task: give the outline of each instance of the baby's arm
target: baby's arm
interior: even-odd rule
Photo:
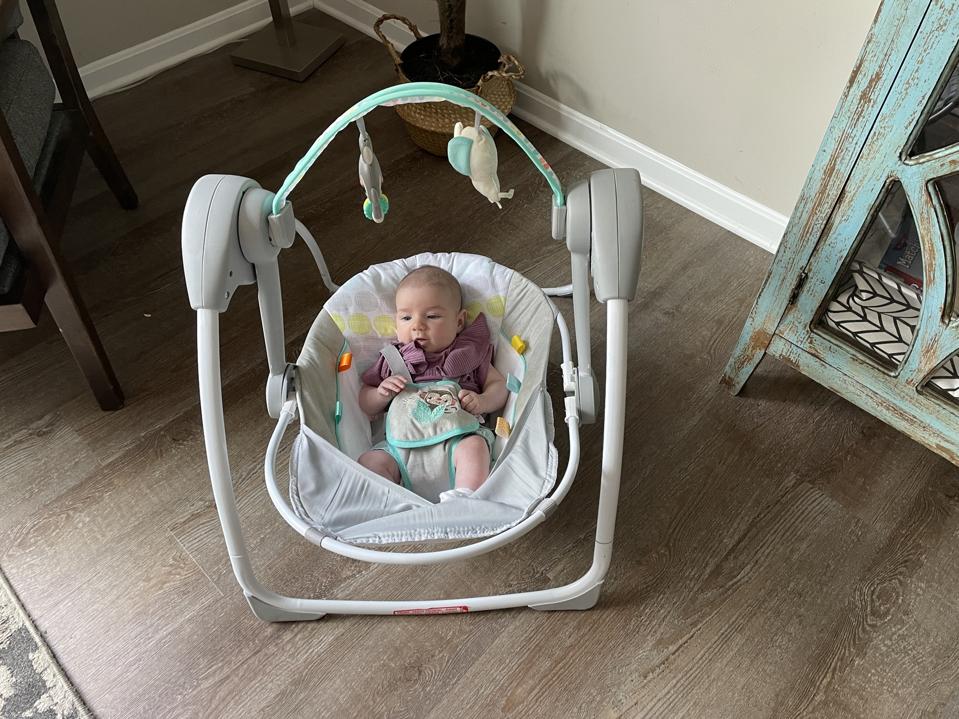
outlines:
[[[505,406],[508,396],[505,378],[492,364],[488,370],[482,393],[478,394],[467,390],[461,390],[458,397],[464,409],[478,415],[496,412]]]
[[[378,386],[363,385],[359,391],[358,402],[361,410],[371,417],[383,412],[395,395],[404,389],[406,385],[405,378],[395,375],[385,378]]]

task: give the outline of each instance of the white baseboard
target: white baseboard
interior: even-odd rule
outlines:
[[[583,152],[610,166],[637,168],[641,173],[643,184],[701,216],[772,253],[776,251],[788,221],[787,217],[741,194],[623,134],[521,83],[517,83],[517,100],[512,113]]]
[[[516,103],[513,110],[515,115],[606,164],[615,167],[634,167],[640,171],[645,185],[696,213],[770,252],[775,252],[787,224],[787,217],[737,192],[518,81]],[[314,7],[374,38],[371,26],[383,11],[362,0],[314,0]],[[404,25],[389,22],[382,27],[386,35],[400,50],[414,38]]]
[[[80,75],[91,98],[102,96],[131,85],[195,56],[207,53],[227,43],[251,34],[270,22],[269,5],[261,0],[246,0],[240,4],[130,48],[108,56],[79,68]],[[291,5],[291,15],[313,8],[313,0],[306,0]]]
[[[609,166],[638,168],[647,186],[709,220],[771,252],[777,248],[788,218],[526,85],[517,82],[516,115]],[[249,34],[266,25],[270,19],[268,5],[260,0],[246,0],[236,6],[80,68],[80,74],[91,97],[101,96],[138,82],[168,68]],[[306,0],[290,6],[293,14],[314,7],[373,37],[372,24],[383,12],[363,0]],[[401,49],[412,40],[412,34],[402,25],[391,23],[383,27],[388,37]]]

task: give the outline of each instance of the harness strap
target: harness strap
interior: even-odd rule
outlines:
[[[412,382],[412,377],[398,349],[392,344],[386,344],[380,351],[387,362],[393,375],[397,375],[402,377],[408,382]]]

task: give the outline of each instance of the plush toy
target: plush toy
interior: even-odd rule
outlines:
[[[469,176],[475,189],[501,209],[500,199],[512,199],[514,191],[501,192],[497,172],[498,156],[494,140],[487,129],[482,126],[472,126],[464,127],[463,123],[457,122],[454,128],[454,136],[448,144],[448,157],[451,164],[461,174]]]

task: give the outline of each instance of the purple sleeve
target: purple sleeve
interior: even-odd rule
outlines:
[[[482,345],[490,343],[490,332],[487,320],[484,313],[479,313],[475,319],[461,331],[458,337],[459,342],[469,345]]]
[[[482,313],[458,335],[449,354],[444,363],[444,372],[451,377],[462,377],[472,373],[480,368],[484,363],[488,365],[488,360],[492,353],[489,330],[485,317]]]
[[[484,390],[488,374],[488,371],[492,363],[493,355],[493,345],[489,343],[484,356],[477,368],[476,375],[477,383],[481,392]]]
[[[385,358],[382,354],[378,356],[377,361],[362,374],[362,380],[364,384],[376,387],[385,379],[390,375],[390,368]]]

